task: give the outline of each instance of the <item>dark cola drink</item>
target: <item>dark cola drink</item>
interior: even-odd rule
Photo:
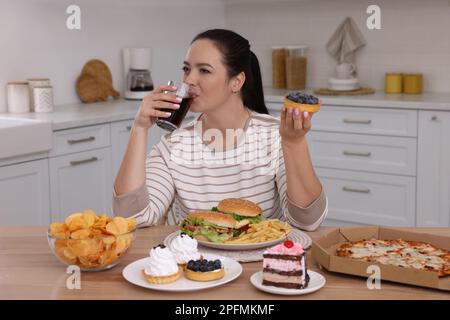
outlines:
[[[171,113],[170,117],[162,118],[158,118],[156,124],[160,127],[168,131],[172,131],[178,128],[181,124],[186,115],[190,108],[192,101],[192,97],[189,96],[189,86],[184,83],[177,89],[176,96],[182,99],[180,104],[180,108],[176,110],[172,109],[160,109],[161,111]]]
[[[192,102],[192,97],[187,97],[182,100],[180,104],[180,108],[176,110],[170,109],[159,109],[162,111],[171,113],[171,116],[164,118],[159,118],[157,121],[157,125],[165,130],[172,131],[176,129],[180,126],[186,115],[189,110],[190,106]]]

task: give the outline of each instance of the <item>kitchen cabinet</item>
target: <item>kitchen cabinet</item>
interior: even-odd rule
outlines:
[[[72,213],[87,209],[93,209],[95,212],[110,215],[112,214],[112,181],[111,148],[109,147],[98,149],[61,156],[49,159],[50,171],[51,211],[51,217],[52,221],[60,221]]]
[[[338,225],[361,225],[368,224],[412,227],[416,225],[416,195],[418,110],[371,108],[361,106],[347,107],[332,105],[322,105],[321,111],[314,115],[312,128],[307,137],[312,161],[316,172],[326,192],[329,202],[328,215],[323,225],[333,226]],[[279,117],[281,104],[271,102],[267,106],[273,110],[272,114]]]
[[[0,167],[0,224],[9,226],[18,225],[47,225],[49,222],[49,209],[50,205],[49,194],[48,158],[16,164]]]
[[[450,226],[450,112],[440,111],[421,111],[419,113],[418,157],[418,177],[417,190],[418,194],[417,205],[417,225],[423,227]]]
[[[113,174],[113,178],[115,179],[119,169],[128,144],[129,138],[133,123],[133,120],[125,120],[111,123],[111,142]],[[161,137],[165,132],[164,130],[155,125],[149,131],[148,135],[148,139],[147,154],[151,151],[152,147],[160,141]]]

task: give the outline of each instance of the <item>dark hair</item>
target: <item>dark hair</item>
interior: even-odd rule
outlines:
[[[224,29],[210,29],[199,34],[192,40],[191,44],[197,40],[204,39],[212,40],[223,56],[223,61],[227,69],[229,78],[236,76],[241,72],[245,73],[246,79],[241,90],[241,96],[246,107],[259,113],[268,114],[269,113],[264,101],[264,96],[260,69],[258,60],[256,56],[250,49],[250,45],[248,40],[233,31]]]

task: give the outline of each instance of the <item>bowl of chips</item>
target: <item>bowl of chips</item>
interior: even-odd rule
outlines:
[[[136,223],[135,219],[131,218],[116,217],[112,218],[105,215],[99,215],[89,209],[82,212],[78,212],[70,215],[62,222],[55,222],[50,224],[47,234],[49,244],[52,251],[59,260],[67,265],[76,265],[80,267],[81,271],[97,271],[106,270],[111,268],[118,264],[128,251],[135,239]]]

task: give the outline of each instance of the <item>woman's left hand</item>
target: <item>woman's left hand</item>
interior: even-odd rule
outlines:
[[[283,144],[294,144],[302,141],[304,137],[311,127],[311,120],[313,113],[302,112],[298,109],[288,108],[283,107],[281,113],[279,132],[282,139]]]

